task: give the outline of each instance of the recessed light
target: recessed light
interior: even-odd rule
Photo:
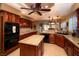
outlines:
[[[57,19],[56,15],[54,18],[53,16],[53,19]]]
[[[23,11],[22,11],[23,14],[27,13]]]
[[[45,8],[48,8],[48,6],[45,6]]]

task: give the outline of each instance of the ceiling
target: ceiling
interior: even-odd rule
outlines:
[[[45,6],[49,6],[46,8],[50,8],[55,4],[53,3],[42,3],[41,6],[41,8],[45,8]],[[36,3],[24,3],[29,7],[30,7]]]
[[[35,3],[5,3],[12,7],[20,11],[21,11],[22,14],[26,16],[28,16],[34,18],[34,20],[49,20],[49,15],[52,19],[52,17],[59,16],[65,16],[74,11],[74,9],[72,8],[74,4],[75,3],[42,3],[41,7],[42,5],[42,8],[45,8],[45,6],[49,6],[46,8],[50,8],[52,10],[49,12],[42,12],[42,14],[44,15],[40,16],[36,13],[34,13],[30,15],[27,14],[32,11],[30,10],[19,9],[22,7],[30,8],[31,5]]]

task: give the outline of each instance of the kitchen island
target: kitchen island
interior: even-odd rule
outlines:
[[[25,38],[24,39],[19,41],[20,45],[20,55],[23,56],[42,56],[44,51],[43,52],[44,49],[43,44],[44,46],[43,41],[44,36],[42,35],[32,35],[32,36]]]

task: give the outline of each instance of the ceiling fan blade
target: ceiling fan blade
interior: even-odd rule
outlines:
[[[43,15],[38,11],[36,12],[40,15]]]
[[[36,3],[35,6],[35,8],[40,9],[41,7],[41,3]]]
[[[27,14],[29,15],[31,14],[35,11],[33,11],[29,13]]]
[[[32,10],[34,9],[26,8],[21,7],[21,9]]]
[[[51,9],[40,9],[40,11],[51,11]]]

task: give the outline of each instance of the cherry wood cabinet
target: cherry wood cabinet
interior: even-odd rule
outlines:
[[[2,10],[0,11],[2,14],[4,23],[7,22],[12,22],[16,23],[16,19],[17,20],[21,17],[18,15],[14,14],[7,11]]]
[[[22,18],[19,19],[15,21],[20,24],[20,27],[27,27],[31,28],[32,26],[32,21]]]
[[[64,44],[65,40],[64,42],[64,36],[63,36],[59,34],[55,34],[54,37],[55,35],[55,43],[61,47],[64,48]]]
[[[23,56],[43,56],[43,50],[44,52],[43,44],[44,46],[43,39],[39,44],[38,46],[31,45],[25,44],[20,43],[20,55]]]
[[[69,39],[62,35],[58,34],[51,34],[53,35],[49,35],[49,43],[56,44],[61,47],[64,48],[68,56],[79,56],[79,48],[70,41],[69,40]]]
[[[24,20],[22,19],[22,20],[19,19],[21,19],[19,15],[17,15],[13,13],[3,10],[0,10],[0,48],[1,46],[0,50],[2,50],[0,52],[4,55],[6,55],[6,52],[8,53],[10,53],[10,51],[14,51],[12,50],[18,49],[14,47],[9,50],[7,51],[9,52],[6,51],[4,51],[4,33],[5,35],[4,28],[5,22],[15,23],[19,23],[20,25],[20,20],[21,22],[23,20],[23,23],[24,22],[22,25],[28,27],[32,26],[31,25],[31,21],[27,20]],[[26,23],[26,24],[25,25],[25,23]]]
[[[55,35],[54,34],[50,34],[49,37],[49,42],[52,44],[56,43],[55,42]]]
[[[65,42],[64,39],[65,39],[63,35],[57,34],[49,34],[49,43],[56,44],[61,47],[64,48],[65,44],[64,46]]]
[[[4,24],[5,22],[9,22],[13,23],[11,22],[18,23],[20,24],[20,27],[27,27],[31,28],[32,26],[32,21],[31,21],[27,19],[22,18],[18,15],[11,13],[7,11],[1,10],[0,13],[1,15],[2,13],[3,19]]]
[[[65,48],[64,48],[68,56],[79,56],[79,48],[66,38],[65,39]]]
[[[74,48],[74,56],[79,56],[79,48],[75,47]]]
[[[73,56],[74,54],[74,46],[70,41],[65,39],[65,50],[68,56]]]

